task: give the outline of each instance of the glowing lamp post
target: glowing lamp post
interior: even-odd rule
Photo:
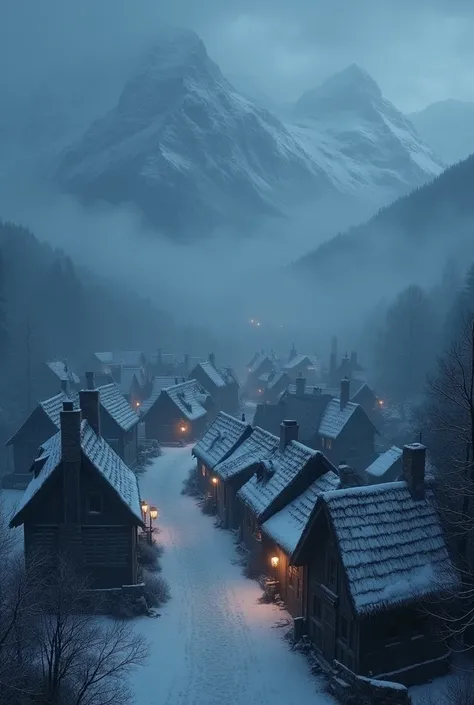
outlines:
[[[141,509],[145,519],[149,509],[148,502],[147,504],[146,500],[142,500],[141,503]]]
[[[277,570],[279,563],[279,557],[275,555],[271,557],[270,561],[273,571],[275,581],[277,578]]]
[[[145,527],[145,531],[149,545],[152,545],[152,541],[153,527],[152,523],[158,518],[158,509],[154,506],[150,506],[145,500],[141,500],[141,508],[143,515]],[[146,526],[147,515],[149,524],[148,529]]]

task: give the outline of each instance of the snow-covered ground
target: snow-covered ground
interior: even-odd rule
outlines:
[[[243,577],[240,567],[231,562],[235,554],[231,535],[214,527],[212,518],[204,516],[191,498],[181,495],[182,483],[193,463],[190,447],[166,449],[141,479],[141,495],[159,508],[159,541],[164,544],[163,574],[170,583],[172,598],[161,610],[161,617],[157,619],[142,618],[135,627],[151,641],[151,657],[148,665],[136,673],[134,680],[137,705],[280,705],[333,705],[334,700],[324,692],[324,683],[311,676],[307,663],[300,654],[291,652],[283,637],[284,629],[276,626],[289,618],[287,613],[272,605],[258,604],[261,591],[256,583]]]

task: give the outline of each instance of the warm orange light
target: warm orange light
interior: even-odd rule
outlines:
[[[149,507],[147,502],[144,500],[142,500],[141,503],[141,508],[144,515],[146,515],[148,511]]]
[[[138,400],[135,405],[137,408],[140,407],[140,403]]]
[[[154,506],[153,505],[150,509],[150,516],[152,520],[156,520],[158,516],[158,511],[156,507]]]
[[[215,485],[217,485],[218,481],[217,477],[213,477],[212,479],[212,483]]]
[[[185,433],[187,429],[186,425],[182,424],[180,427],[180,431],[183,433]]]
[[[384,405],[384,401],[380,399],[378,401],[379,406],[383,407],[382,406]]]
[[[277,556],[272,556],[271,559],[271,564],[272,568],[276,569],[278,567],[279,563],[279,557]]]

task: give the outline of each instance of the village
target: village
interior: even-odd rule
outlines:
[[[340,354],[333,338],[329,361],[298,352],[294,344],[286,355],[260,350],[237,373],[210,354],[207,359],[163,352],[120,351],[92,353],[79,370],[57,360],[44,363],[43,397],[7,442],[9,462],[1,482],[13,508],[8,525],[22,531],[26,566],[41,557],[42,572],[52,573],[66,554],[87,578],[89,592],[102,595],[101,612],[114,614],[119,604],[129,617],[155,616],[169,597],[145,582],[151,554],[165,532],[180,532],[180,515],[171,509],[177,501],[197,508],[214,523],[204,531],[220,529],[232,539],[225,560],[255,585],[255,601],[278,608],[286,630],[285,653],[296,648],[305,654],[308,683],[324,677],[328,693],[314,703],[349,702],[403,705],[410,703],[410,689],[449,673],[454,636],[442,634],[439,618],[447,600],[454,602],[460,583],[459,565],[446,536],[435,500],[434,473],[423,439],[394,430],[393,413],[366,381],[365,372],[356,352]],[[211,588],[218,591],[227,578],[215,574]],[[195,702],[223,702],[219,694]],[[160,589],[174,601],[175,586]],[[173,531],[162,519],[173,514]],[[172,539],[164,542],[166,550],[174,550]],[[212,572],[212,547],[206,559]],[[184,601],[200,599],[187,593]],[[191,533],[197,520],[189,518]]]

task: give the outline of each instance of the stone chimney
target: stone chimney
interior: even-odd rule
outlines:
[[[67,378],[65,379],[61,379],[60,382],[61,391],[65,393],[69,392],[68,391],[68,382]]]
[[[294,342],[292,345],[291,351],[290,349],[289,361],[293,360],[296,356],[297,355],[297,351]]]
[[[80,526],[80,473],[82,452],[81,447],[81,410],[74,410],[73,401],[63,402],[63,409],[60,413],[61,460],[63,468],[63,483],[64,513],[65,525]]]
[[[296,380],[296,396],[299,397],[304,397],[305,393],[306,379],[302,377],[297,377]]]
[[[343,461],[338,467],[338,473],[340,481],[340,488],[343,488],[359,486],[361,484],[357,475],[353,468]]]
[[[178,385],[179,383],[179,378],[177,377],[175,377],[175,385]]]
[[[99,390],[95,389],[93,372],[86,372],[87,390],[81,390],[79,393],[80,406],[83,418],[87,421],[96,434],[100,436],[101,431],[100,426],[100,397]]]
[[[245,424],[246,418],[245,413],[242,413],[242,417],[241,418],[242,422],[244,422]]]
[[[402,477],[407,483],[411,495],[414,500],[420,500],[424,498],[425,494],[425,474],[426,452],[426,447],[418,442],[403,446],[402,465]]]
[[[215,355],[214,353],[210,353],[208,359],[212,366],[215,367]]]
[[[119,383],[121,382],[122,374],[122,369],[121,365],[115,365],[111,367],[111,374],[112,378],[115,383]]]
[[[284,420],[280,426],[280,452],[283,453],[287,445],[292,441],[298,441],[299,428],[298,424],[296,420]]]
[[[340,410],[342,411],[347,405],[350,399],[350,381],[347,377],[342,379],[340,385]]]

